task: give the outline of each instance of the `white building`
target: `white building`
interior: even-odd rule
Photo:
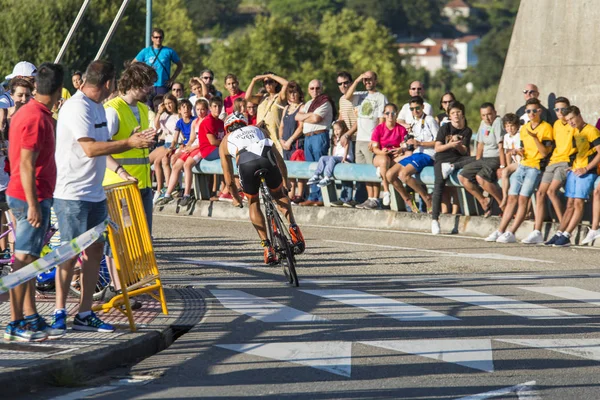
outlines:
[[[438,39],[428,38],[418,43],[398,43],[399,53],[404,58],[403,65],[409,64],[417,68],[423,68],[433,73],[442,68],[451,70],[457,72],[463,72],[470,66],[477,65],[477,57],[474,51],[475,47],[479,44],[481,38],[472,35],[456,39]]]

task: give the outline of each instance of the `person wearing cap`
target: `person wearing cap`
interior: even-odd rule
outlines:
[[[6,80],[10,80],[16,78],[22,78],[28,80],[33,85],[35,81],[35,77],[37,73],[37,69],[35,65],[29,62],[25,61],[20,61],[22,62],[17,63],[13,69],[12,73],[5,77]]]
[[[167,93],[183,69],[183,64],[178,55],[173,49],[162,45],[164,37],[164,30],[155,27],[152,31],[152,45],[141,50],[136,56],[133,62],[142,62],[154,68],[158,76],[158,78],[154,84],[154,90],[149,96],[147,104],[152,108],[153,102],[153,98],[158,95],[163,95]],[[175,71],[171,77],[171,64],[173,63],[177,66]]]

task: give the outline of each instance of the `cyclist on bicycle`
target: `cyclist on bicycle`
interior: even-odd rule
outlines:
[[[261,240],[261,244],[264,249],[265,264],[271,265],[277,263],[277,258],[274,248],[268,240],[265,219],[261,209],[258,195],[261,182],[260,177],[255,174],[258,170],[265,169],[269,172],[265,177],[266,183],[278,207],[285,215],[289,223],[289,230],[296,254],[302,253],[305,249],[305,242],[302,234],[294,219],[290,200],[286,193],[289,186],[286,166],[280,153],[274,146],[268,135],[256,126],[249,126],[246,117],[241,113],[235,112],[227,117],[224,126],[226,135],[219,148],[220,156],[225,182],[236,203],[241,207],[242,200],[234,181],[232,158],[235,158],[243,192],[248,197],[250,218]]]

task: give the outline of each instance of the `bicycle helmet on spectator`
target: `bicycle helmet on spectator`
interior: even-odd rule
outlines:
[[[235,111],[227,117],[224,124],[224,128],[227,133],[230,133],[240,128],[247,126],[248,124],[247,118],[241,113],[237,111]]]

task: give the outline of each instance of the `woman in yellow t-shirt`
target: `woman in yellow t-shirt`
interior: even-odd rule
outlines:
[[[287,91],[288,81],[285,79],[276,75],[271,72],[255,76],[252,80],[246,91],[245,97],[246,101],[251,101],[258,105],[257,112],[257,121],[256,125],[268,131],[270,137],[277,149],[281,152],[283,150],[279,141],[279,127],[281,120],[281,112],[283,108],[287,103]],[[257,80],[262,80],[266,91],[264,95],[253,95],[254,86]]]

